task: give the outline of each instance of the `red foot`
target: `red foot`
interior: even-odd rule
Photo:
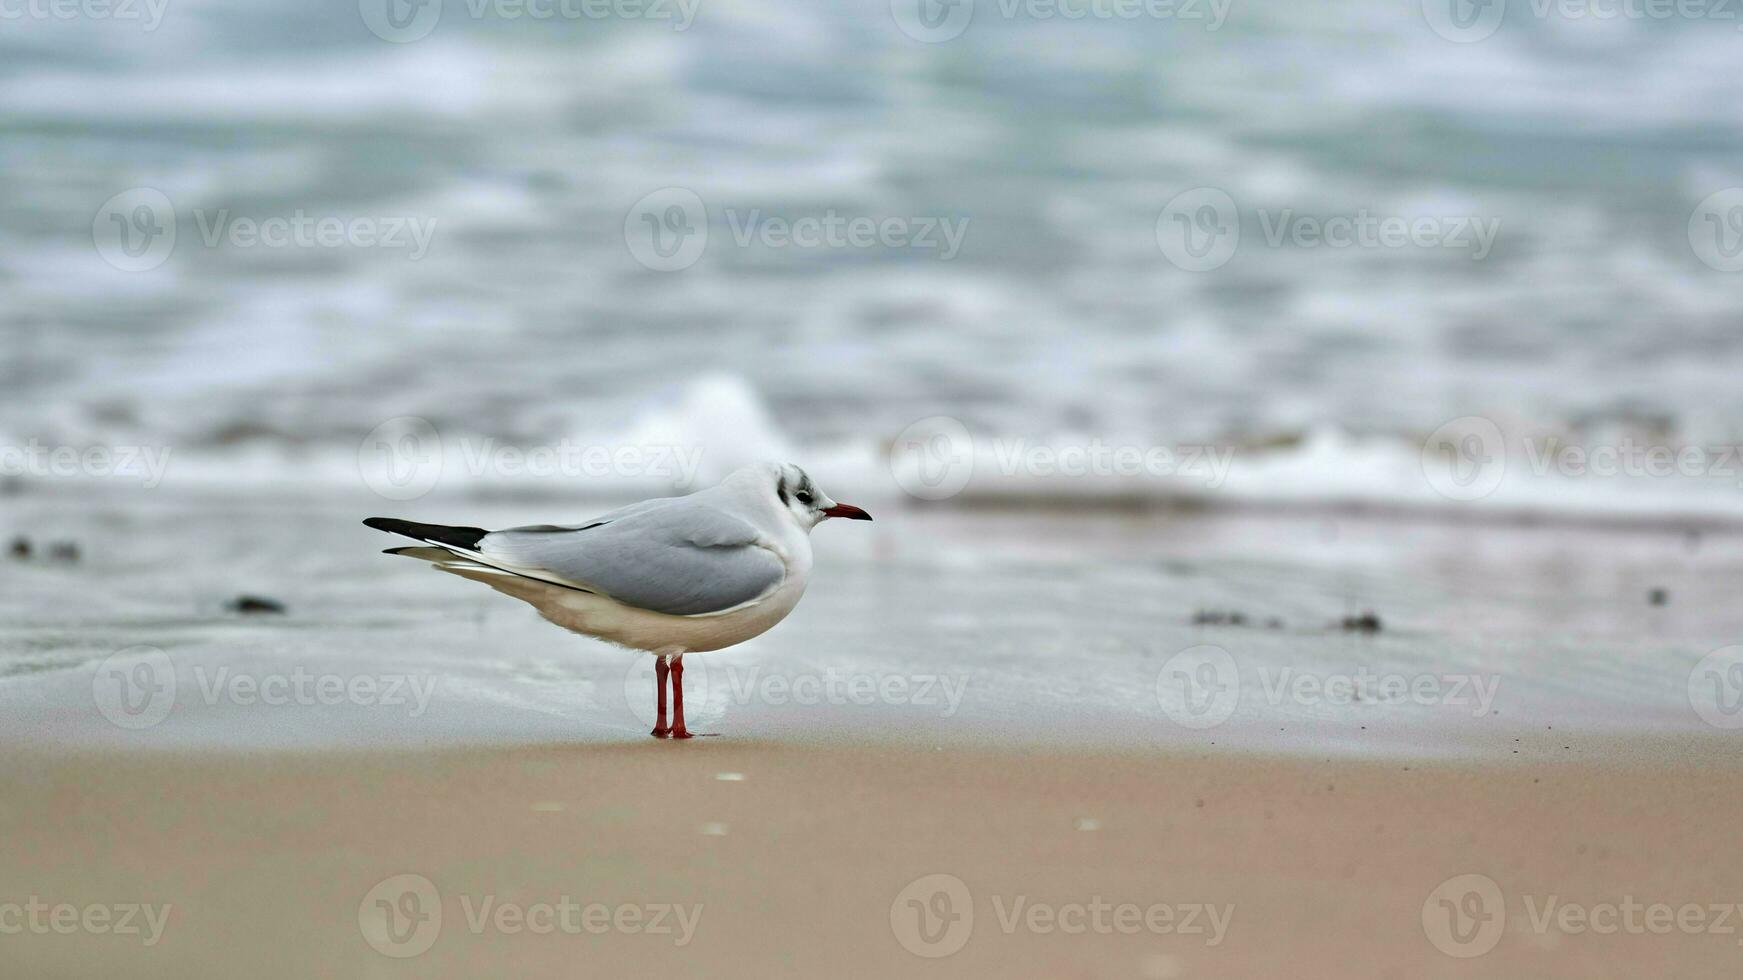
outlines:
[[[671,737],[671,731],[668,727],[661,726],[653,729],[650,733],[653,737],[662,739]]]
[[[673,739],[688,739],[695,736],[685,728],[681,727],[675,727],[670,730],[669,737]]]

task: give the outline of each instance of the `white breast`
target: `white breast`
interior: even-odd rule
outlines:
[[[794,537],[768,543],[787,567],[787,575],[776,589],[757,601],[724,612],[694,616],[675,616],[631,607],[601,596],[523,579],[516,580],[513,593],[496,582],[481,579],[530,603],[549,621],[568,630],[644,651],[706,652],[738,644],[763,633],[786,617],[802,597],[811,572],[812,555],[808,537],[796,528]]]

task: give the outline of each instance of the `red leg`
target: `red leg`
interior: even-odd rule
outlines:
[[[666,683],[669,669],[668,660],[664,655],[656,656],[657,717],[655,726],[651,733],[655,738],[666,738],[671,734],[666,722],[667,707]]]
[[[683,693],[682,678],[683,672],[682,653],[672,658],[670,670],[673,698],[673,720],[669,736],[676,739],[687,739],[692,737],[685,724],[683,706]]]

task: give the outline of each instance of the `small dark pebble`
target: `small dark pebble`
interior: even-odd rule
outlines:
[[[62,541],[51,544],[49,550],[49,557],[53,560],[59,562],[75,563],[79,561],[81,556],[80,550],[76,543]]]
[[[1370,610],[1358,616],[1346,616],[1340,622],[1341,629],[1347,632],[1377,633],[1383,628],[1378,616]]]
[[[1245,626],[1249,624],[1247,614],[1237,611],[1210,610],[1198,610],[1194,615],[1192,621],[1193,625],[1216,625]]]
[[[31,557],[33,550],[32,544],[28,538],[21,536],[13,538],[9,550],[11,557],[17,560],[27,560]]]
[[[1668,602],[1668,590],[1661,588],[1654,588],[1649,592],[1648,601],[1653,606],[1665,606]]]
[[[273,599],[250,595],[242,595],[230,603],[228,608],[234,612],[245,614],[282,614],[286,612],[285,605]]]

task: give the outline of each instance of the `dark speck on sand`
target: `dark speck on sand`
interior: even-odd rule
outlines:
[[[1367,611],[1357,616],[1345,616],[1339,624],[1341,629],[1347,632],[1377,633],[1383,628],[1379,618],[1373,611]]]
[[[273,599],[250,595],[242,595],[231,602],[228,607],[231,611],[243,614],[282,614],[286,613],[286,607],[281,603]]]

